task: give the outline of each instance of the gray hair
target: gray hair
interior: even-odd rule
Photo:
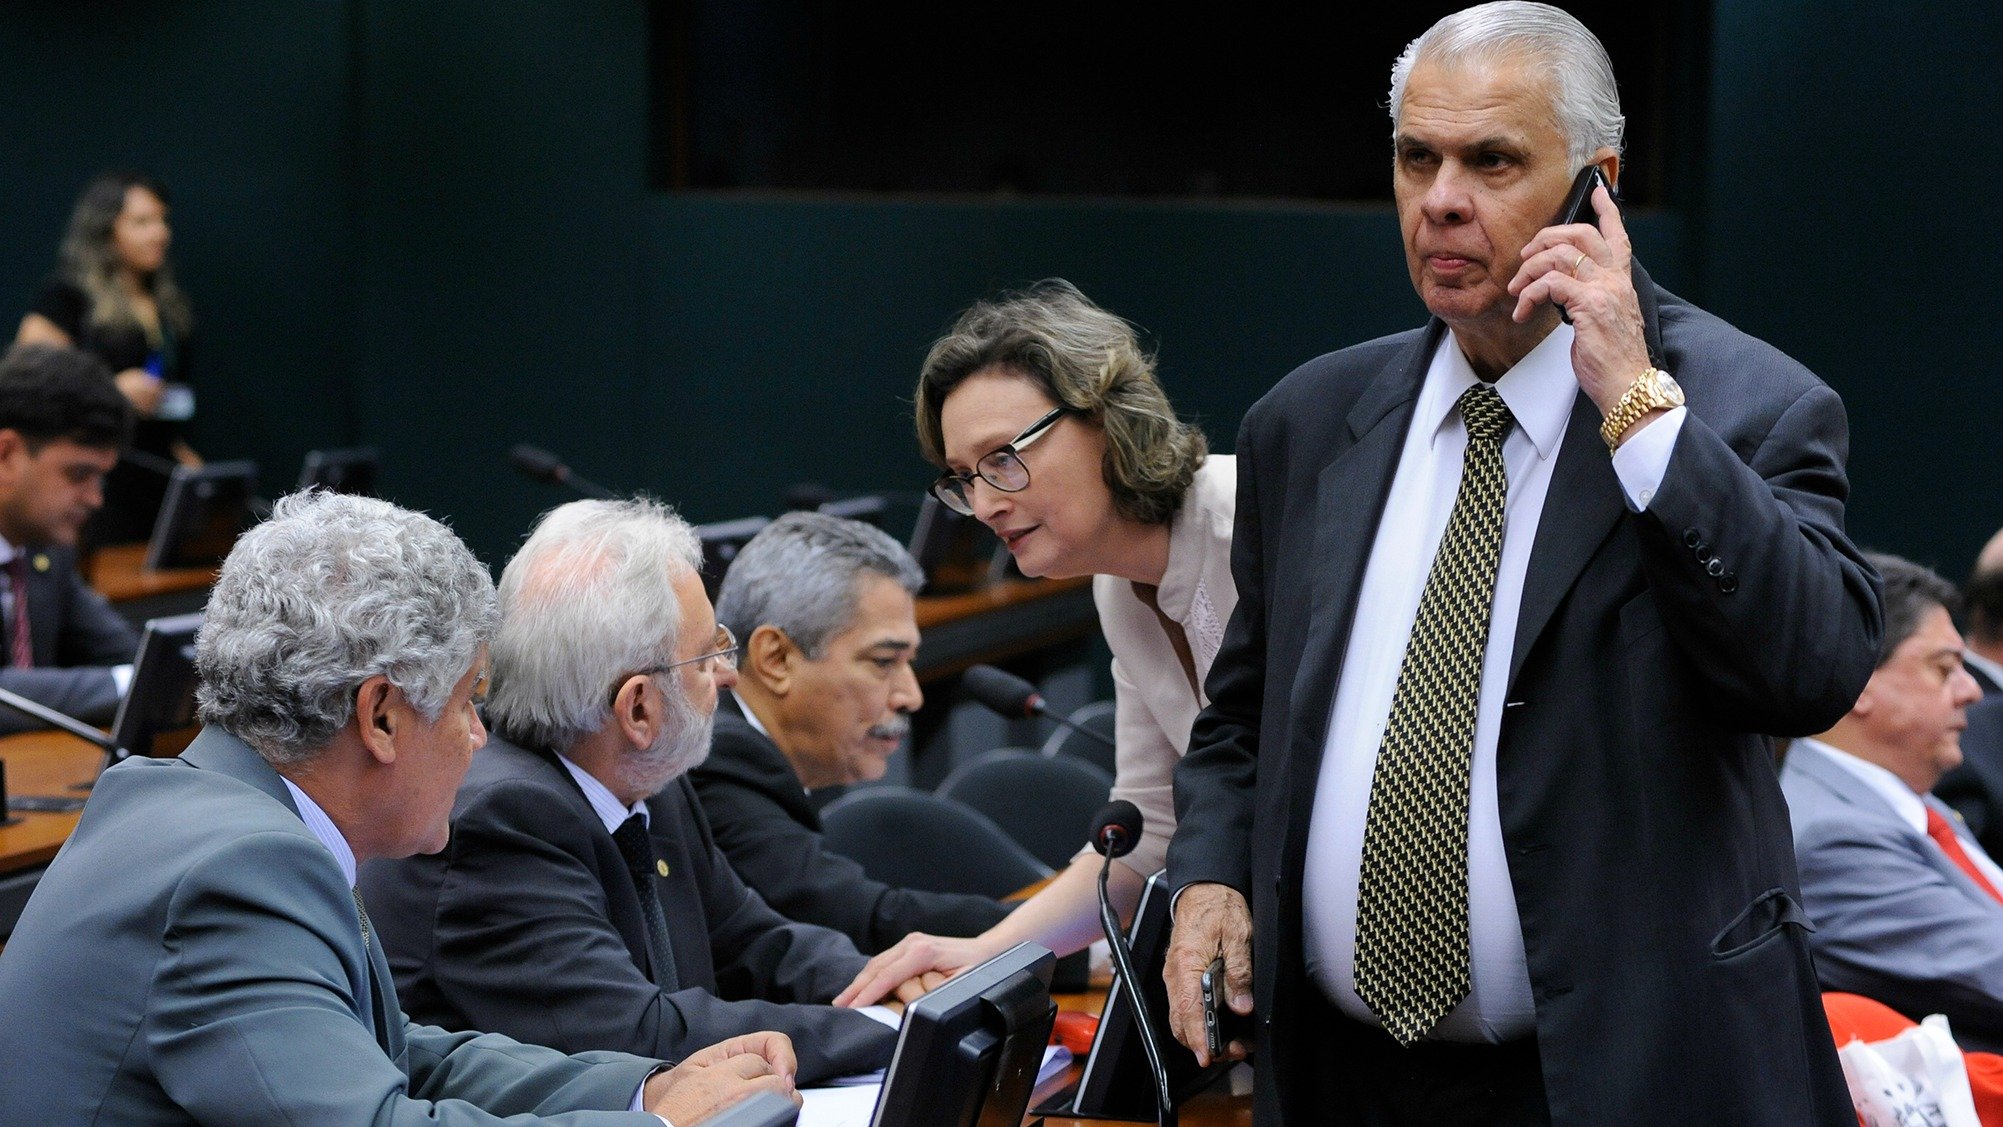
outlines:
[[[603,727],[610,717],[610,690],[622,676],[672,661],[678,640],[680,609],[671,580],[700,569],[700,542],[694,530],[668,505],[645,497],[626,500],[582,500],[563,505],[545,514],[504,570],[499,585],[501,624],[493,643],[488,716],[496,730],[524,745],[564,750]]]
[[[1883,594],[1884,626],[1876,664],[1882,667],[1900,645],[1917,632],[1928,613],[1937,607],[1954,614],[1959,610],[1959,598],[1955,586],[1930,569],[1904,558],[1887,554],[1866,552],[1863,558],[1880,574]]]
[[[796,512],[781,516],[752,538],[732,562],[720,590],[717,605],[718,619],[744,642],[759,625],[777,626],[813,661],[822,656],[830,639],[850,626],[855,617],[861,578],[869,573],[889,578],[914,596],[923,585],[923,573],[904,548],[883,531],[868,524],[813,512]]]
[[[425,515],[365,497],[310,491],[279,499],[269,519],[245,533],[230,552],[210,596],[196,648],[199,718],[243,740],[274,765],[304,762],[323,749],[354,714],[357,690],[370,676],[383,675],[428,722],[435,722],[493,632],[497,616],[494,584],[486,569],[447,526]]]
[[[1553,114],[1567,142],[1571,164],[1578,169],[1602,146],[1621,152],[1625,125],[1611,63],[1600,40],[1573,16],[1556,7],[1524,0],[1500,0],[1449,14],[1408,44],[1391,71],[1390,114],[1395,132],[1399,124],[1407,80],[1418,61],[1441,63],[1492,62],[1506,58],[1526,58],[1550,73]]]

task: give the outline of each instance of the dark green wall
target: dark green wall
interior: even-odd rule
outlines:
[[[23,304],[48,266],[70,200],[91,171],[136,163],[176,190],[177,259],[203,322],[201,446],[212,455],[253,455],[282,483],[307,447],[367,440],[386,448],[388,493],[451,518],[488,560],[499,561],[539,509],[563,497],[505,470],[508,445],[539,440],[610,486],[650,488],[704,520],[772,510],[786,485],[811,478],[841,489],[918,488],[928,475],[911,444],[906,401],[924,347],[964,303],[1000,285],[1063,274],[1152,333],[1171,395],[1226,449],[1243,409],[1288,367],[1318,352],[1417,322],[1387,209],[1070,201],[925,201],[649,194],[646,190],[646,18],[641,0],[571,0],[563,5],[380,0],[254,6],[217,3],[37,3],[0,11],[0,132],[11,158],[0,182],[0,292]],[[1717,5],[1707,169],[1687,211],[1636,217],[1637,243],[1659,278],[1808,361],[1853,404],[1857,490],[1852,523],[1864,539],[1961,569],[2003,514],[1994,495],[1999,390],[1981,362],[2002,352],[1985,262],[1996,257],[1996,151],[1997,17],[1984,8],[1893,21],[1865,5],[1767,2]]]

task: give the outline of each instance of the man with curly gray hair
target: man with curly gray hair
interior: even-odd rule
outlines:
[[[378,500],[311,492],[280,500],[270,520],[244,535],[222,568],[197,648],[203,732],[178,760],[133,759],[104,773],[70,842],[37,887],[0,968],[0,1122],[487,1123],[507,1114],[556,1115],[556,1122],[696,1124],[713,1110],[761,1088],[790,1094],[794,1060],[785,1037],[765,1032],[713,1047],[664,1072],[658,1061],[606,1053],[574,1057],[500,1037],[413,1025],[403,1017],[380,943],[353,885],[358,862],[442,848],[453,794],[485,732],[477,710],[497,615],[492,579],[456,536],[438,521]],[[591,1109],[638,1114],[573,1117]]]
[[[783,918],[746,888],[717,846],[685,773],[708,752],[716,696],[736,682],[737,643],[715,620],[699,575],[700,551],[695,532],[665,504],[637,499],[576,501],[546,514],[502,574],[490,715],[497,734],[477,756],[453,806],[451,844],[441,853],[366,866],[361,887],[380,918],[381,938],[410,1014],[449,1028],[490,1029],[569,1051],[608,1049],[672,1057],[692,1046],[755,1029],[777,1029],[793,1036],[803,1082],[882,1068],[894,1049],[893,1023],[826,1004],[864,962],[845,936]]]

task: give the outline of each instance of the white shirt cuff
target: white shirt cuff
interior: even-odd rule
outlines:
[[[893,1029],[901,1029],[901,1016],[884,1005],[871,1005],[859,1008],[858,1012],[888,1026]]]
[[[126,695],[132,680],[134,668],[132,664],[123,664],[110,667],[110,672],[114,680],[116,694],[122,698]]]
[[[1642,428],[1624,442],[1612,454],[1612,464],[1630,505],[1637,511],[1645,511],[1653,499],[1667,468],[1675,443],[1687,414],[1687,407],[1675,407]]]

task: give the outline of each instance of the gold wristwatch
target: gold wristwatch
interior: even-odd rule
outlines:
[[[1665,371],[1651,367],[1636,378],[1605,418],[1600,433],[1610,453],[1616,450],[1623,433],[1641,417],[1658,408],[1668,409],[1685,405],[1685,396],[1679,384]]]

